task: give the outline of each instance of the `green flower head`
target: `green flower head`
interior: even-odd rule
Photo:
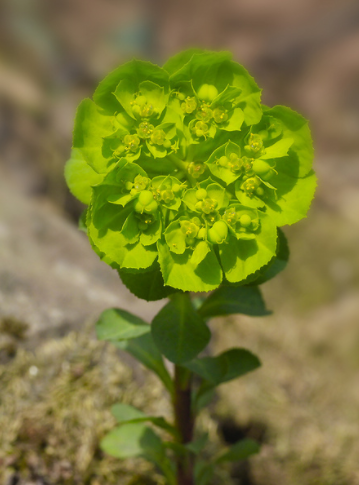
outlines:
[[[66,165],[65,174],[70,190],[87,205],[86,220],[87,233],[94,249],[104,261],[119,270],[121,277],[130,288],[140,284],[144,274],[151,273],[152,279],[162,290],[156,293],[157,297],[164,297],[171,291],[210,291],[223,283],[244,284],[256,277],[276,259],[278,227],[296,222],[305,217],[315,190],[315,176],[311,168],[313,156],[310,134],[307,123],[300,115],[282,106],[268,108],[260,104],[260,91],[252,77],[226,53],[188,50],[170,59],[162,68],[147,62],[132,61],[117,69],[101,82],[92,99],[81,102],[76,116],[72,157]]]

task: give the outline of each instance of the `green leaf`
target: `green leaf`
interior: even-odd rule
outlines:
[[[277,190],[276,192],[277,196],[276,200],[266,200],[266,211],[277,226],[290,225],[304,218],[305,218],[311,204],[317,184],[314,172],[310,171],[306,176],[299,178],[284,173],[283,170],[290,170],[293,174],[295,170],[295,165],[293,162],[291,170],[287,168],[290,163],[289,157],[284,157],[277,160],[276,167],[278,174],[271,179],[271,183]]]
[[[166,103],[169,97],[165,95],[164,88],[155,83],[147,80],[140,83],[139,88],[142,95],[146,97],[148,103],[152,104],[158,117],[162,113],[166,106]]]
[[[133,60],[122,65],[112,72],[100,83],[95,92],[93,98],[98,105],[113,113],[121,107],[113,94],[119,84],[123,79],[130,80],[137,90],[142,81],[148,80],[159,85],[164,87],[166,92],[168,92],[168,73],[160,67],[149,62],[138,60]]]
[[[122,228],[121,233],[125,241],[125,244],[133,244],[137,242],[140,236],[140,231],[138,227],[138,221],[134,213],[130,213],[125,222]]]
[[[124,310],[116,309],[108,309],[101,314],[96,326],[97,336],[99,340],[120,340],[136,338],[149,332],[150,330],[150,326],[140,318]]]
[[[195,484],[198,485],[206,485],[211,482],[212,479],[214,474],[215,468],[213,464],[212,463],[208,463],[208,461],[201,461],[197,460],[195,463],[194,476],[195,474]]]
[[[259,122],[262,116],[262,108],[260,104],[261,96],[261,92],[253,78],[244,67],[232,61],[230,67],[233,74],[233,79],[230,84],[241,89],[241,93],[239,99],[239,107],[241,108],[244,114],[244,121],[248,126],[256,124]]]
[[[261,365],[259,359],[252,353],[246,349],[238,348],[234,348],[224,352],[216,357],[207,357],[196,359],[185,364],[185,367],[198,375],[212,385],[218,385],[237,378],[250,372],[256,369]]]
[[[221,455],[216,459],[216,463],[219,463],[227,461],[238,461],[247,459],[250,456],[259,452],[260,448],[259,444],[255,441],[250,439],[245,439],[236,443],[232,446],[226,452]]]
[[[214,289],[218,287],[222,280],[222,271],[219,263],[213,251],[210,251],[201,262],[197,266],[191,262],[192,251],[188,249],[182,254],[175,254],[169,250],[168,245],[158,240],[158,244],[159,261],[163,277],[165,284],[177,289],[184,291],[206,292]]]
[[[203,318],[210,318],[218,316],[223,316],[237,313],[254,316],[263,316],[271,314],[266,308],[259,288],[255,287],[236,287],[222,286],[209,295],[200,308],[197,310]]]
[[[196,244],[196,245],[192,255],[190,259],[190,263],[195,267],[197,267],[205,258],[210,251],[211,249],[209,244],[205,241],[201,241]]]
[[[140,237],[140,241],[143,246],[150,246],[157,242],[160,238],[162,233],[162,223],[160,218],[159,218],[155,221],[143,232],[142,233]]]
[[[259,285],[273,278],[282,271],[284,270],[287,265],[289,257],[289,249],[287,241],[285,236],[281,229],[277,227],[278,233],[276,255],[269,264],[265,266],[263,270],[260,270],[255,278],[248,283],[251,285]]]
[[[206,162],[212,174],[223,181],[228,185],[235,181],[241,176],[241,172],[233,172],[230,168],[221,166],[218,160],[223,156],[229,157],[231,153],[236,153],[240,158],[241,154],[240,147],[236,144],[230,141],[227,142],[227,143],[221,146],[214,151]]]
[[[258,215],[260,222],[260,232],[255,234],[255,239],[249,240],[237,239],[231,234],[229,234],[228,241],[224,244],[220,245],[219,250],[222,266],[227,280],[231,283],[237,283],[247,278],[250,274],[254,273],[270,261],[275,256],[276,250],[276,245],[277,233],[275,225],[269,216],[258,211]]]
[[[171,85],[174,87],[183,82],[192,80],[193,86],[196,91],[198,91],[202,84],[211,84],[215,85],[219,92],[224,91],[230,82],[232,76],[230,70],[226,69],[232,56],[229,52],[217,52],[203,51],[200,53],[195,53],[182,68],[176,71],[170,78]]]
[[[203,357],[205,358],[195,359],[192,361],[185,364],[185,367],[205,380],[213,385],[217,385],[221,383],[224,376],[227,370],[227,364],[225,360],[218,357]]]
[[[167,297],[171,294],[176,291],[176,290],[168,286],[164,286],[163,276],[157,263],[154,268],[144,272],[132,272],[121,269],[119,273],[122,281],[131,292],[139,298],[149,301],[153,301],[160,300]]]
[[[134,196],[130,194],[124,194],[126,195],[120,194],[110,194],[107,199],[109,203],[117,205],[120,205],[124,207],[128,203],[135,198],[134,197]]]
[[[206,444],[208,440],[208,433],[204,433],[195,440],[185,445],[188,450],[195,454],[199,454],[202,451]]]
[[[81,214],[79,218],[78,226],[79,230],[85,232],[87,235],[87,209],[85,209]]]
[[[173,295],[171,301],[164,307],[160,311],[153,319],[151,327],[152,336],[157,346],[164,355],[172,362],[179,364],[192,360],[200,352],[205,348],[209,341],[211,336],[210,332],[206,324],[193,308],[188,295],[178,293]]]
[[[143,423],[129,423],[115,428],[102,439],[101,444],[101,448],[107,453],[117,458],[123,459],[140,456],[144,457],[158,464],[158,458],[164,456],[164,448],[161,440],[154,431]]]
[[[96,172],[86,161],[83,154],[80,149],[72,149],[70,159],[66,162],[65,169],[65,178],[68,186],[72,194],[83,203],[88,205],[91,200],[92,190],[92,186],[99,184],[105,176]]]
[[[146,417],[148,417],[143,412],[131,405],[120,403],[118,403],[112,406],[111,411],[112,415],[117,419],[118,424],[121,424]]]
[[[171,252],[178,254],[183,254],[186,249],[186,237],[181,229],[180,222],[177,220],[169,224],[165,232],[165,239],[168,246]]]
[[[240,108],[235,108],[235,109],[229,112],[229,118],[227,122],[221,123],[218,126],[220,129],[228,131],[240,131],[242,125],[244,121],[244,113],[242,109]]]
[[[183,197],[183,200],[187,207],[192,211],[196,212],[197,210],[195,206],[198,201],[197,197],[196,196],[196,190],[195,188],[191,188],[187,190],[186,191]]]
[[[111,162],[111,155],[105,157],[102,150],[103,142],[103,138],[113,133],[117,130],[114,117],[105,112],[89,99],[85,99],[80,104],[77,110],[73,135],[73,148],[77,149],[76,153],[80,152],[83,158],[93,169],[96,173],[106,173]]]
[[[135,243],[124,246],[124,257],[121,263],[119,263],[123,268],[134,269],[145,269],[150,267],[154,263],[157,258],[157,251],[155,245],[149,246],[144,246],[139,242]]]
[[[160,352],[154,342],[151,333],[149,333],[135,339],[119,341],[113,341],[112,343],[117,347],[131,354],[146,367],[154,372],[161,380],[170,393],[173,393],[173,382],[165,366]]]
[[[241,90],[237,87],[230,86],[228,85],[213,101],[211,105],[212,110],[213,109],[217,107],[233,101],[235,99],[241,94]]]
[[[259,361],[258,357],[251,352],[245,349],[241,348],[234,348],[226,351],[219,356],[221,360],[222,359],[226,362],[227,368],[225,375],[222,379],[222,383],[235,379],[252,371],[256,369],[261,366],[261,362]]]
[[[269,197],[273,197],[273,190],[268,197],[268,189],[264,188],[266,197],[265,200],[255,195],[249,197],[241,188],[242,180],[238,180],[235,184],[235,193],[238,200],[242,205],[252,208],[256,208],[263,209],[269,201]]]
[[[199,411],[207,407],[213,399],[215,395],[215,389],[216,385],[209,382],[210,381],[203,380],[201,385],[198,389],[194,391],[192,400],[193,404],[193,408],[196,413],[199,413]]]
[[[157,448],[161,446],[161,441],[155,433],[143,423],[129,423],[129,424],[114,428],[111,432],[106,435],[101,442],[101,447],[103,451],[114,457],[122,459],[139,456],[147,456],[147,451],[150,451],[152,447]]]
[[[276,106],[272,108],[263,107],[265,114],[272,116],[280,121],[283,127],[283,138],[288,138],[294,140],[290,148],[289,153],[295,154],[299,162],[298,176],[301,177],[306,176],[311,169],[313,161],[314,154],[311,136],[307,120],[299,114],[287,107],[281,106]]]
[[[229,201],[228,194],[226,191],[226,189],[217,183],[210,183],[206,188],[208,197],[217,201],[218,205],[217,204],[216,210],[218,210],[222,208],[227,206]]]
[[[265,153],[258,158],[266,160],[268,159],[279,158],[286,156],[288,153],[288,151],[293,144],[293,139],[291,138],[284,138],[270,146],[265,148]]]
[[[116,268],[121,267],[132,269],[144,269],[149,267],[153,264],[157,257],[157,251],[155,245],[148,246],[144,246],[138,241],[133,243],[129,243],[127,237],[134,237],[133,232],[126,234],[127,227],[124,226],[126,220],[133,210],[130,203],[125,208],[107,201],[110,196],[118,193],[119,187],[115,185],[110,185],[104,184],[95,188],[91,216],[88,226],[88,234],[93,244],[99,251],[116,264]],[[121,234],[122,227],[125,229],[125,235]],[[133,229],[133,216],[131,216],[132,224]]]
[[[192,48],[181,52],[168,59],[167,62],[162,67],[170,74],[174,73],[180,69],[186,64],[187,64],[194,54],[200,54],[206,52],[201,49],[196,48]]]
[[[111,413],[116,419],[119,424],[129,423],[130,422],[150,422],[174,436],[177,437],[178,433],[176,429],[171,425],[162,417],[148,416],[144,413],[136,408],[130,405],[121,403],[117,403],[111,407]]]
[[[161,468],[170,484],[175,485],[175,477],[173,468],[169,460],[165,454],[165,448],[162,441],[154,431],[143,423],[129,423],[115,428],[102,439],[100,446],[105,452],[117,458],[123,459],[140,456],[143,457],[159,466]]]
[[[117,100],[121,105],[128,115],[133,118],[136,119],[133,113],[132,108],[132,104],[135,98],[136,87],[131,79],[122,79],[117,86],[114,92],[112,93]]]

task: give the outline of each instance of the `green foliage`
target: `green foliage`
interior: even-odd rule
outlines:
[[[229,53],[191,49],[173,57],[162,68],[148,62],[135,60],[121,66],[104,79],[97,89],[92,100],[86,99],[79,106],[75,122],[72,155],[65,168],[66,179],[73,194],[89,206],[86,223],[88,236],[94,249],[103,260],[118,270],[126,286],[140,298],[151,300],[164,298],[174,291],[210,291],[220,286],[222,282],[241,284],[254,280],[262,269],[272,267],[266,277],[271,277],[281,266],[273,263],[277,253],[277,227],[296,222],[306,216],[315,188],[315,177],[311,169],[313,150],[307,121],[298,114],[282,106],[269,108],[260,104],[260,90],[253,79],[244,68],[232,60]]]
[[[257,442],[253,440],[249,439],[245,439],[238,442],[233,445],[225,452],[218,457],[215,462],[219,463],[225,461],[236,461],[243,460],[254,454],[258,453],[260,448]]]
[[[129,340],[118,341],[114,340],[112,342],[115,346],[122,350],[124,350],[134,357],[146,367],[154,372],[160,379],[171,394],[173,393],[173,382],[164,364],[162,356],[154,342],[151,334],[149,333],[137,338]]]
[[[126,311],[118,309],[108,309],[102,313],[96,325],[97,336],[99,340],[125,340],[135,338],[150,332],[150,326],[140,318]]]
[[[170,393],[175,413],[175,426],[160,416],[148,416],[134,407],[119,403],[111,409],[119,425],[102,439],[102,449],[116,458],[143,456],[163,471],[169,485],[188,483],[180,474],[192,473],[191,462],[196,457],[193,473],[196,485],[205,485],[211,482],[217,464],[245,459],[259,450],[258,444],[251,440],[241,440],[211,462],[199,459],[207,440],[205,434],[188,443],[186,436],[193,434],[192,424],[197,412],[209,402],[217,386],[257,369],[261,364],[255,355],[243,348],[232,348],[215,357],[198,357],[210,341],[211,334],[206,322],[209,318],[240,313],[252,316],[269,315],[257,285],[272,278],[286,266],[289,255],[286,239],[279,227],[294,223],[305,217],[314,194],[316,181],[312,168],[313,150],[307,121],[297,113],[283,106],[269,108],[260,104],[261,90],[245,69],[232,60],[230,53],[190,49],[173,57],[162,67],[136,59],[117,68],[100,83],[92,99],[85,99],[78,108],[75,121],[72,155],[65,168],[65,176],[71,192],[88,207],[81,217],[80,226],[87,234],[94,250],[100,258],[116,270],[129,290],[141,299],[153,301],[169,297],[169,301],[154,318],[151,325],[124,310],[112,309],[103,312],[96,326],[98,338],[111,341],[116,347],[129,353],[157,375]],[[164,442],[146,423],[170,434],[173,441]],[[188,292],[211,292],[207,298],[197,297],[196,304],[192,303]],[[175,377],[173,382],[162,356],[176,365]],[[170,455],[178,461],[178,477],[170,459]],[[191,378],[194,373],[196,390],[192,395]]]
[[[162,308],[152,321],[151,329],[153,338],[160,351],[172,362],[179,364],[190,361],[195,357],[205,348],[209,341],[211,335],[207,326],[203,320],[194,309],[187,295],[183,294],[175,294],[169,303]]]
[[[271,313],[266,308],[259,289],[256,287],[234,287],[222,286],[216,290],[205,300],[198,310],[199,314],[205,318],[209,318],[239,313],[254,316],[264,316]]]
[[[248,350],[239,348],[235,348],[228,350],[216,357],[207,357],[196,359],[185,364],[185,367],[198,375],[212,385],[218,385],[236,378],[256,369],[261,365],[258,358]]]
[[[144,422],[151,422],[156,426],[166,431],[172,435],[177,439],[177,430],[171,425],[162,417],[147,416],[146,414],[134,407],[130,405],[121,403],[118,403],[112,406],[111,412],[116,419],[119,424],[129,423]]]
[[[141,422],[133,423],[124,424],[111,430],[101,441],[101,447],[105,452],[114,457],[122,459],[139,456],[143,457],[157,465],[162,471],[166,477],[170,485],[175,485],[175,476],[173,467],[171,462],[167,456],[165,447],[158,435],[150,428]]]

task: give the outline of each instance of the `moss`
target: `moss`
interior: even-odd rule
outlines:
[[[144,377],[140,383],[134,379],[132,369],[121,361],[117,351],[112,345],[94,340],[90,332],[86,331],[80,334],[73,332],[61,339],[47,341],[34,352],[26,351],[20,347],[12,360],[5,365],[0,365],[0,387],[2,391],[0,397],[0,483],[8,483],[17,475],[20,485],[32,484],[39,477],[47,483],[62,485],[164,485],[163,479],[150,464],[140,459],[120,461],[104,454],[99,447],[99,441],[114,426],[115,421],[110,412],[110,406],[119,401],[133,405],[149,413],[170,416],[169,402],[158,379],[144,370]],[[217,453],[220,447],[216,424],[205,411],[201,418],[199,425],[209,431],[210,441],[207,451],[212,456]],[[231,485],[228,469],[224,467],[217,470],[214,483],[224,483]]]
[[[147,410],[166,411],[166,403],[159,383],[151,376],[146,376],[146,383],[141,388],[135,383],[130,368],[121,363],[115,349],[111,346],[92,340],[89,333],[80,334],[72,333],[62,340],[51,340],[41,346],[35,353],[19,349],[13,360],[5,366],[0,366],[0,386],[2,390],[0,398],[0,482],[4,484],[10,475],[16,471],[24,482],[38,476],[46,477],[48,481],[61,485],[78,484],[94,485],[128,483],[135,474],[149,475],[156,484],[162,484],[161,479],[149,464],[141,460],[119,461],[104,455],[99,448],[99,440],[115,424],[109,410],[112,404],[118,401],[130,403]]]

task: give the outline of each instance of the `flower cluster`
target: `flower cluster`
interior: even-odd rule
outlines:
[[[76,115],[72,156],[66,166],[65,174],[70,189],[81,201],[89,205],[86,214],[87,233],[93,247],[102,259],[119,271],[124,280],[142,281],[145,274],[166,287],[187,291],[210,291],[225,281],[234,284],[243,283],[275,259],[277,246],[277,227],[296,222],[306,215],[315,190],[315,175],[311,169],[313,154],[310,133],[306,121],[298,114],[285,107],[268,108],[260,104],[260,91],[253,79],[242,66],[232,61],[230,54],[201,51],[191,49],[170,59],[162,68],[147,62],[134,60],[118,68],[102,81],[95,92],[92,100],[86,99],[80,105]]]

